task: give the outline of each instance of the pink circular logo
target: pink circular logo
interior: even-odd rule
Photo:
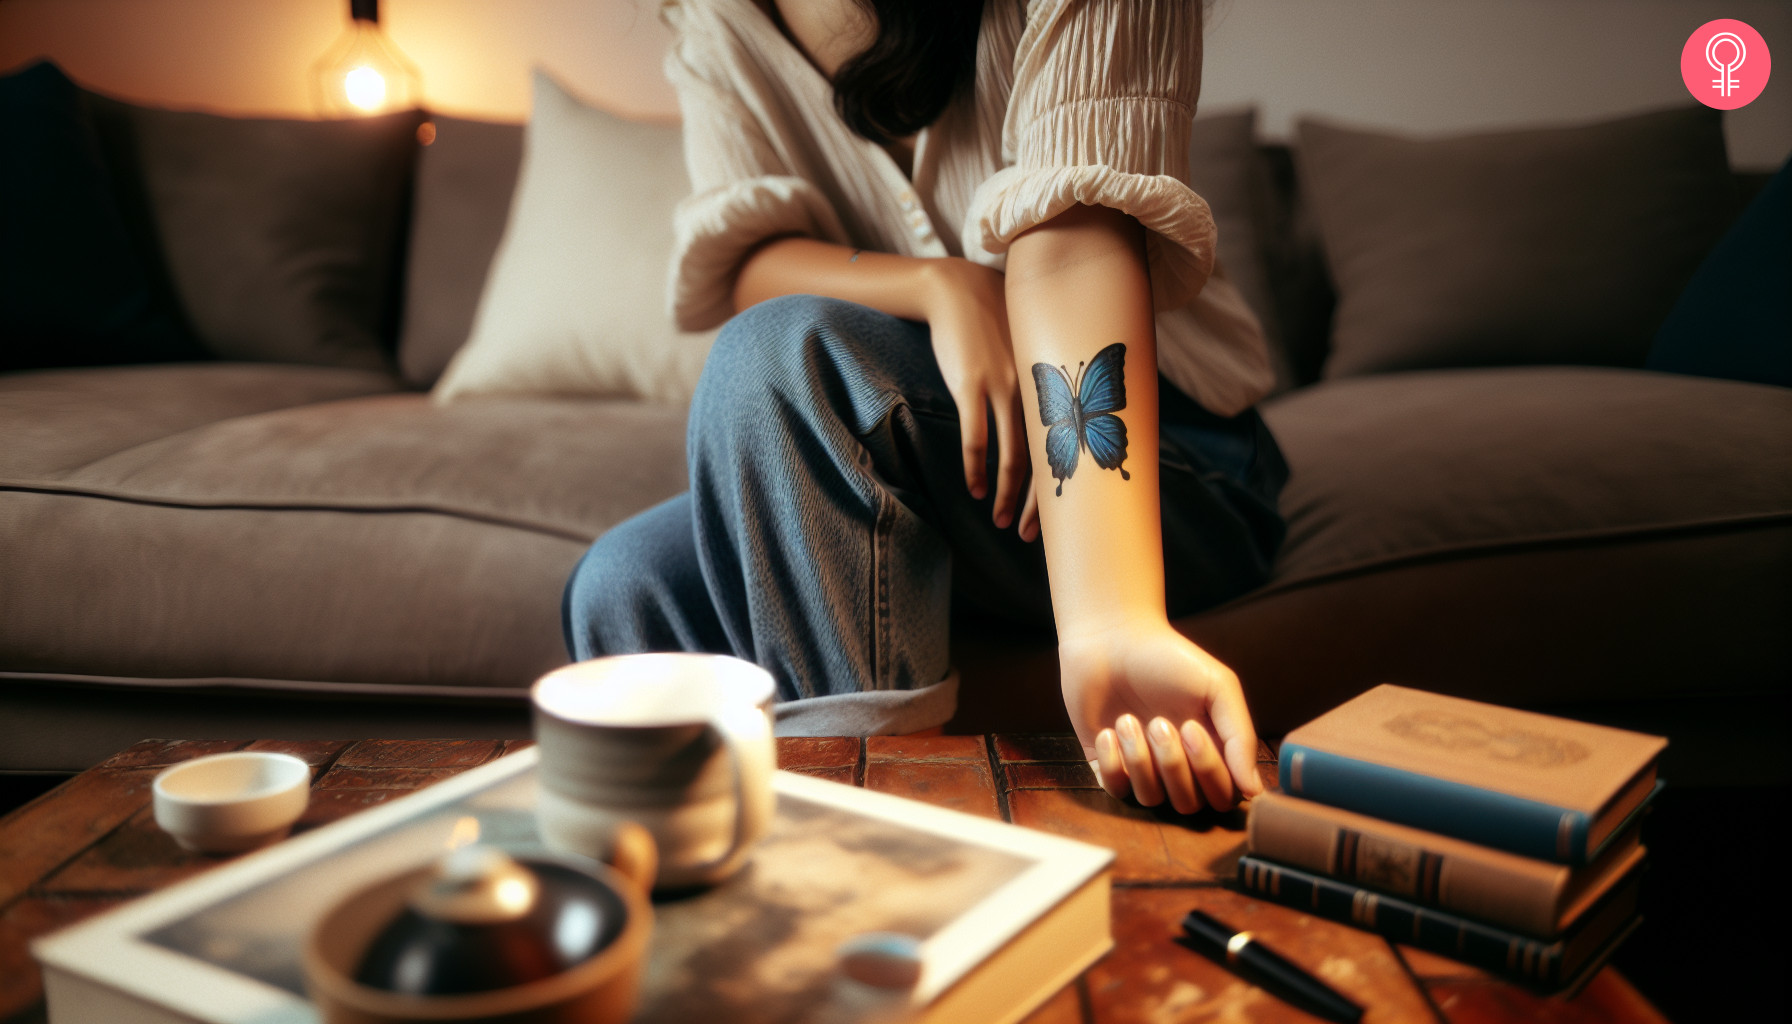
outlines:
[[[1760,34],[1744,22],[1732,19],[1718,19],[1706,23],[1693,32],[1683,48],[1680,65],[1683,81],[1693,97],[1709,107],[1724,110],[1741,108],[1759,96],[1768,81],[1771,65],[1768,47]]]

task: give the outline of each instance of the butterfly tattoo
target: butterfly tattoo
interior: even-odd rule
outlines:
[[[1125,344],[1114,343],[1101,350],[1086,364],[1079,362],[1076,382],[1065,369],[1038,362],[1032,366],[1042,424],[1048,428],[1045,447],[1049,464],[1057,483],[1056,495],[1061,496],[1063,481],[1075,474],[1080,449],[1085,447],[1101,469],[1119,469],[1123,480],[1130,480],[1130,474],[1122,465],[1126,457],[1127,436],[1124,422],[1114,414],[1126,408],[1124,373]]]

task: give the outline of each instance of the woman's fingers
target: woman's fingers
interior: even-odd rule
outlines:
[[[1119,752],[1117,739],[1113,728],[1104,728],[1097,735],[1095,746],[1096,758],[1090,763],[1102,788],[1115,799],[1124,800],[1131,794],[1131,786]]]
[[[1139,720],[1130,713],[1120,716],[1116,723],[1121,758],[1131,784],[1134,796],[1143,806],[1155,806],[1163,801],[1164,793],[1157,775],[1148,743]]]
[[[987,437],[986,416],[986,401],[981,391],[965,395],[953,394],[960,415],[965,477],[972,499],[980,500],[987,494],[986,475]]]
[[[1208,703],[1209,718],[1221,743],[1223,759],[1243,796],[1249,798],[1261,795],[1263,787],[1255,769],[1259,743],[1253,722],[1236,675],[1220,666],[1224,678],[1215,681]]]
[[[999,529],[1005,528],[1013,521],[1026,480],[1029,462],[1021,416],[1022,412],[1018,391],[1011,391],[1007,400],[992,400],[999,460],[993,516],[994,525]]]
[[[1201,794],[1191,773],[1191,767],[1175,728],[1163,717],[1154,717],[1146,728],[1147,739],[1156,763],[1160,780],[1171,804],[1180,814],[1193,814],[1202,808]]]
[[[1030,478],[1027,483],[1025,499],[1018,528],[1018,535],[1024,541],[1030,542],[1037,539],[1040,533],[1036,483],[1036,479]]]
[[[1189,766],[1207,804],[1217,810],[1230,810],[1236,802],[1236,794],[1231,773],[1209,734],[1197,721],[1189,720],[1183,723],[1180,730],[1180,745],[1186,755]]]

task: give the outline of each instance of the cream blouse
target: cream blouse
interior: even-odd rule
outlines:
[[[1216,232],[1208,206],[1187,184],[1189,136],[1200,85],[1200,14],[1196,0],[986,0],[973,85],[916,137],[912,181],[882,147],[853,133],[834,110],[830,83],[752,0],[667,0],[664,14],[676,34],[665,68],[679,95],[692,193],[677,208],[670,302],[681,329],[709,329],[729,319],[736,276],[750,250],[773,235],[798,234],[867,250],[919,257],[961,256],[1001,270],[1013,238],[1075,204],[1103,205],[1131,214],[1148,229],[1147,253],[1157,317],[1159,368],[1170,381],[1216,414],[1235,415],[1267,394],[1274,378],[1260,324],[1214,260]]]

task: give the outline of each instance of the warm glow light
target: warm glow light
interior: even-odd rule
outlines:
[[[379,72],[368,66],[363,65],[350,70],[344,78],[344,87],[346,96],[350,103],[362,110],[371,112],[379,109],[385,102],[387,90],[385,79]]]
[[[312,81],[317,112],[329,117],[365,116],[390,110],[417,107],[422,103],[421,77],[416,68],[385,35],[378,22],[378,0],[351,0],[349,6],[350,20],[342,35],[312,67]]]
[[[506,878],[499,882],[494,893],[494,902],[507,913],[519,915],[527,911],[533,903],[534,893],[532,888],[525,880],[518,878]]]

